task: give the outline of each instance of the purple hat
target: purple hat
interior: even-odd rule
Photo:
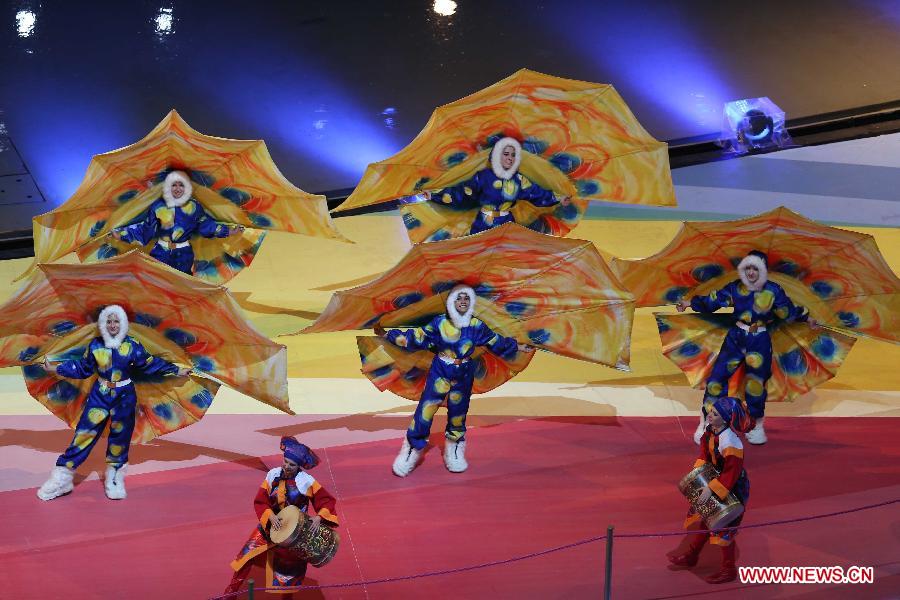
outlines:
[[[319,464],[319,458],[310,448],[293,438],[288,436],[283,436],[280,442],[280,449],[284,452],[284,457],[296,463],[303,469],[310,469]]]
[[[723,397],[716,400],[713,406],[728,427],[738,433],[744,433],[749,430],[750,420],[740,400],[733,397]]]

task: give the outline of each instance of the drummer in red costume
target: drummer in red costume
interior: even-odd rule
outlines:
[[[723,397],[716,401],[707,416],[707,427],[700,441],[700,454],[694,464],[694,468],[710,462],[719,475],[706,486],[698,500],[702,504],[714,494],[723,500],[732,492],[745,507],[749,497],[749,480],[743,466],[743,447],[738,434],[746,431],[749,425],[749,418],[740,401],[732,397]],[[737,577],[735,537],[743,517],[743,513],[726,528],[711,532],[688,534],[686,540],[689,544],[685,552],[676,551],[669,554],[669,560],[675,568],[690,568],[696,565],[701,551],[707,541],[722,548],[722,565],[718,572],[705,578],[707,582],[716,584],[734,581]],[[688,530],[705,530],[706,526],[692,505],[683,526]]]
[[[290,437],[282,437],[280,447],[284,454],[283,465],[269,471],[254,499],[254,506],[259,523],[231,565],[235,572],[231,582],[225,590],[226,594],[240,590],[248,577],[253,564],[266,565],[266,588],[300,586],[307,570],[307,562],[288,550],[273,544],[269,534],[283,526],[277,513],[289,505],[296,506],[307,515],[310,503],[316,514],[311,517],[315,529],[324,522],[332,526],[339,525],[335,507],[336,500],[311,476],[304,471],[316,466],[320,462],[315,453],[305,445]],[[290,593],[295,590],[286,589],[274,593]]]

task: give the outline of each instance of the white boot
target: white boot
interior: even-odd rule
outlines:
[[[755,426],[752,430],[748,431],[745,435],[747,441],[752,444],[757,445],[765,444],[767,441],[767,437],[764,428],[764,417],[760,417],[756,422]]]
[[[115,481],[115,475],[116,471],[115,467],[111,465],[107,465],[104,478],[104,489],[106,496],[110,499],[115,499],[117,495]]]
[[[50,476],[46,482],[38,489],[37,496],[42,500],[47,501],[69,493],[73,490],[73,486],[74,471],[63,466],[55,466],[51,472]]]
[[[405,477],[415,469],[421,456],[422,452],[412,447],[407,439],[404,439],[401,449],[394,462],[392,468],[393,473],[400,477]]]
[[[700,445],[701,441],[706,428],[706,421],[705,416],[701,410],[700,417],[700,421],[698,426],[694,433],[693,439],[696,445]]]
[[[445,446],[444,453],[444,460],[446,468],[451,472],[456,473],[460,473],[467,470],[468,464],[465,458],[465,450],[466,444],[465,440],[455,442],[448,439]]]
[[[112,500],[116,500],[125,499],[127,495],[126,492],[124,482],[127,465],[123,465],[117,469],[114,466],[110,465],[107,467],[104,484],[105,492],[107,497]]]
[[[127,470],[127,464],[123,464],[116,472],[115,480],[115,484],[120,495],[120,499],[125,499],[127,496],[125,485],[125,478]]]

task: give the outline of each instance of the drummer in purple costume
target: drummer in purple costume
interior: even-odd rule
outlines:
[[[707,416],[707,426],[700,443],[700,454],[694,464],[694,468],[710,462],[719,475],[709,482],[699,498],[701,505],[714,494],[723,501],[731,492],[746,507],[750,490],[750,483],[743,465],[743,446],[738,434],[746,431],[750,421],[740,401],[732,397],[723,397],[715,401]],[[722,548],[722,564],[718,572],[706,578],[707,582],[717,584],[733,581],[737,578],[735,537],[743,517],[742,513],[738,518],[726,525],[730,527],[711,532],[689,534],[686,539],[688,543],[686,551],[669,553],[669,560],[674,569],[686,569],[697,565],[699,555],[707,541]],[[692,506],[683,525],[688,530],[707,529],[700,516]]]
[[[233,593],[241,589],[254,564],[264,564],[266,569],[267,587],[287,587],[301,585],[308,563],[289,550],[276,545],[271,541],[270,533],[284,526],[277,514],[289,505],[297,506],[306,515],[310,504],[317,514],[311,517],[315,529],[324,521],[331,526],[337,526],[336,501],[306,470],[311,469],[319,463],[319,459],[311,449],[293,438],[285,436],[281,438],[280,446],[283,453],[283,465],[268,472],[254,499],[254,507],[259,523],[231,565],[235,573],[224,594]],[[287,589],[276,593],[292,593]]]

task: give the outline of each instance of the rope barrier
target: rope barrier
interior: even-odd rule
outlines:
[[[468,566],[395,577],[388,577],[356,582],[314,585],[316,586],[271,587],[255,588],[255,592],[272,591],[296,591],[343,588],[411,580],[466,572],[491,567],[514,563],[605,540],[608,536],[602,535],[510,558],[492,561]],[[789,519],[778,520],[726,528],[734,530],[757,528],[796,523],[855,513],[900,503],[900,498],[839,511]],[[714,530],[680,530],[667,532],[614,533],[612,538],[655,538],[691,534],[714,533]],[[215,597],[210,600],[224,600],[246,594],[248,589]]]
[[[524,555],[469,566],[396,577],[391,577],[355,582],[306,586],[281,587],[273,588],[256,588],[256,591],[299,591],[332,588],[343,588],[417,579],[470,571],[517,562],[604,540],[607,536],[598,536],[552,548],[534,552]],[[245,590],[216,597],[211,600],[222,600],[246,593]]]
[[[724,527],[719,530],[692,530],[688,532],[684,530],[668,532],[634,533],[616,534],[615,538],[631,538],[680,536],[688,533],[692,534],[713,533],[726,529],[733,530],[739,530],[766,527],[775,525],[790,524],[854,513],[890,505],[900,503],[900,498],[878,503],[845,510],[803,517],[771,521],[753,524],[730,527]]]

